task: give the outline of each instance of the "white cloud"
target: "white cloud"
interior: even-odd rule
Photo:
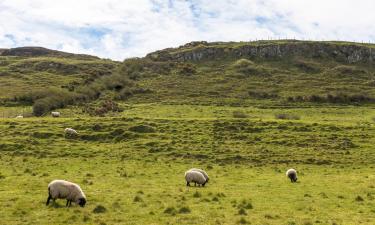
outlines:
[[[41,46],[70,52],[85,53],[121,60],[127,57],[142,56],[151,51],[180,45],[195,40],[220,41],[245,41],[258,39],[294,37],[300,39],[366,41],[375,42],[375,34],[373,28],[375,17],[373,11],[375,4],[372,0],[332,0],[328,1],[320,0],[172,0],[69,0],[60,1],[40,0],[0,0],[0,47],[35,46]]]

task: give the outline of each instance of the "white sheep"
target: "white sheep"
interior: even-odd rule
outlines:
[[[78,132],[75,130],[71,128],[66,128],[65,130],[65,134],[73,136],[78,135]]]
[[[193,168],[188,171],[196,171],[202,173],[202,174],[205,178],[207,183],[209,180],[209,176],[208,175],[204,170],[196,168]]]
[[[192,171],[190,170],[185,172],[185,179],[187,183],[187,186],[190,186],[190,182],[194,182],[196,187],[196,185],[197,183],[203,186],[204,187],[207,181],[203,174],[202,173],[197,171]]]
[[[51,112],[52,117],[60,117],[60,112]]]
[[[16,116],[17,119],[23,118],[23,116],[21,115]]]
[[[298,178],[297,177],[297,172],[296,170],[291,168],[292,169],[289,169],[287,170],[286,175],[291,181],[292,182],[296,182]]]
[[[86,197],[79,185],[76,184],[68,181],[62,180],[54,180],[48,184],[48,198],[46,204],[47,206],[52,198],[54,202],[57,199],[65,199],[67,200],[66,205],[66,207],[72,206],[71,205],[72,200],[74,202],[82,207],[84,207],[86,203]]]

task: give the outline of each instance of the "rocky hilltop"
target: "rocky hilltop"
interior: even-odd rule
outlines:
[[[211,43],[205,42],[193,42],[177,48],[171,48],[154,52],[147,55],[146,57],[156,61],[165,61],[169,60],[178,61],[198,61],[231,58],[247,58],[252,59],[256,58],[273,59],[288,57],[300,56],[310,58],[322,59],[327,58],[331,58],[338,62],[347,63],[355,63],[359,62],[364,63],[374,63],[375,55],[375,44],[364,44],[345,42],[317,42],[288,40],[284,40],[282,41],[267,41],[245,42],[215,42]]]

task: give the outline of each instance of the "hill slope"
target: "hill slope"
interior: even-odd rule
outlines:
[[[7,98],[26,99],[18,97],[48,87],[60,87],[76,96],[72,102],[93,101],[99,98],[106,98],[133,103],[162,102],[177,104],[254,105],[266,105],[335,104],[359,104],[375,102],[375,70],[374,66],[375,52],[375,45],[343,42],[312,42],[289,40],[279,41],[235,42],[218,42],[214,43],[200,42],[193,42],[177,48],[171,48],[154,52],[143,58],[128,59],[120,63],[89,56],[66,53],[40,48],[23,48],[2,50],[0,58],[0,97]],[[33,98],[31,105],[39,99]],[[58,106],[47,107],[47,111]]]

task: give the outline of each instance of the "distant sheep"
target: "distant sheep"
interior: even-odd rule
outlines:
[[[21,118],[25,118],[21,115],[19,115],[14,118],[20,119]]]
[[[185,172],[185,179],[187,183],[187,186],[190,186],[190,182],[194,182],[196,187],[196,184],[201,185],[204,187],[207,182],[206,178],[204,176],[201,172],[189,170]]]
[[[65,199],[67,200],[66,205],[66,207],[72,206],[71,205],[72,200],[74,202],[82,207],[84,207],[86,203],[86,197],[79,185],[76,184],[68,181],[62,180],[54,180],[48,184],[48,198],[46,204],[47,206],[52,198],[54,202],[57,199]]]
[[[52,117],[60,117],[60,112],[51,112]]]
[[[297,177],[297,171],[294,169],[289,169],[288,171],[287,169],[286,175],[291,181],[292,182],[296,182],[298,178]]]
[[[193,168],[188,171],[196,171],[202,173],[202,174],[205,178],[207,183],[209,181],[209,177],[207,173],[203,170],[201,169]]]
[[[65,134],[68,135],[73,136],[78,135],[78,132],[75,130],[71,128],[66,128],[65,130]]]

